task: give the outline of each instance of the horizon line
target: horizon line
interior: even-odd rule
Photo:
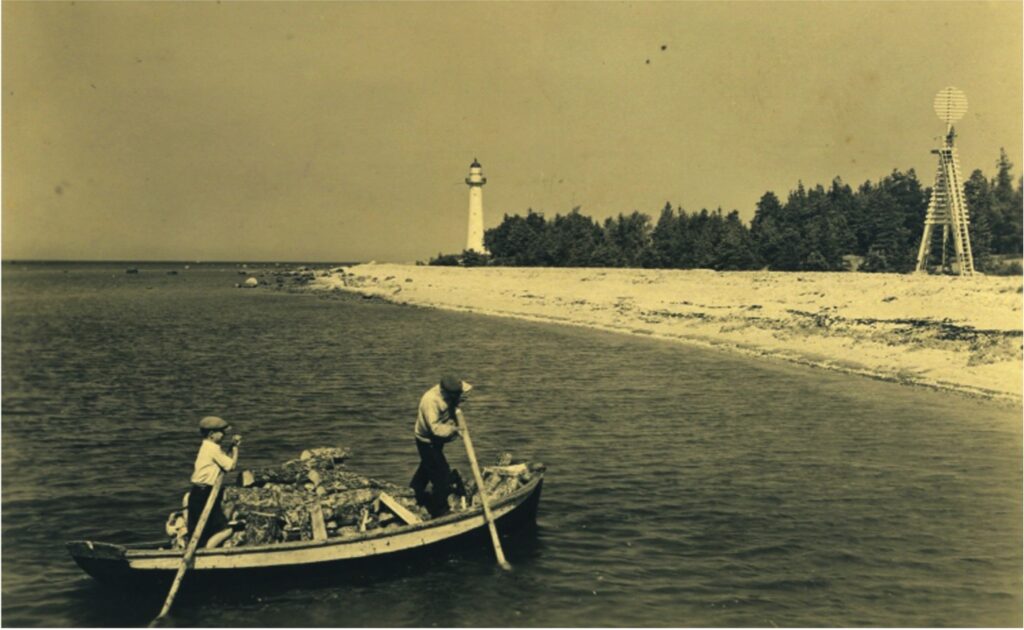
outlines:
[[[18,264],[22,263],[43,264],[89,263],[94,264],[179,264],[188,265],[195,264],[199,265],[204,264],[333,264],[342,266],[349,265],[362,264],[370,261],[360,260],[291,260],[287,259],[275,260],[256,260],[242,259],[228,260],[160,259],[62,259],[40,258],[5,258],[0,260],[0,264]]]

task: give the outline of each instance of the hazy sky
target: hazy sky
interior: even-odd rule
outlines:
[[[783,197],[798,183],[827,183],[837,175],[853,185],[913,166],[928,186],[934,175],[933,148],[945,130],[931,109],[935,92],[950,84],[966,92],[971,108],[959,126],[961,165],[993,174],[1000,146],[1022,165],[1022,11],[1020,2],[792,3],[308,3],[4,2],[2,6],[2,255],[9,258],[229,260],[413,260],[463,249],[469,194],[464,180],[474,156],[484,165],[485,227],[530,207],[549,216],[578,207],[597,219],[638,209],[655,217],[667,200],[688,210],[737,208],[746,221],[766,189]]]

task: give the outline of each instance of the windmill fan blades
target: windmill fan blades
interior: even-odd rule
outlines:
[[[936,95],[934,101],[934,109],[939,118],[948,124],[958,121],[963,117],[967,110],[968,105],[966,96],[963,91],[953,86],[949,86],[939,91]]]

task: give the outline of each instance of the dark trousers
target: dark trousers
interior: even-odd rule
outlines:
[[[188,533],[190,537],[195,529],[210,494],[213,486],[193,484],[189,493],[188,504]],[[227,528],[228,524],[221,505],[222,492],[219,492],[202,533],[198,544],[202,546],[213,535]]]
[[[417,502],[422,505],[434,516],[442,514],[448,510],[448,497],[451,491],[451,469],[443,453],[444,442],[434,441],[426,443],[416,439],[416,445],[420,458],[420,463],[409,485],[415,492]],[[429,482],[433,490],[428,494],[425,489]]]

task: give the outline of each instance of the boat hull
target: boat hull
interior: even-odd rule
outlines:
[[[333,538],[322,541],[304,541],[236,548],[199,550],[194,557],[189,580],[199,582],[220,578],[291,576],[344,578],[347,574],[360,575],[369,569],[377,570],[387,564],[413,562],[417,558],[432,558],[458,550],[474,539],[484,543],[488,534],[482,510],[478,509],[452,514],[419,524],[377,530],[351,538]],[[181,562],[182,550],[158,550],[152,545],[121,545],[91,541],[67,542],[68,550],[76,562],[86,573],[103,582],[127,583],[138,586],[170,583]],[[543,480],[539,476],[514,493],[493,503],[492,509],[500,534],[509,535],[535,524]]]

